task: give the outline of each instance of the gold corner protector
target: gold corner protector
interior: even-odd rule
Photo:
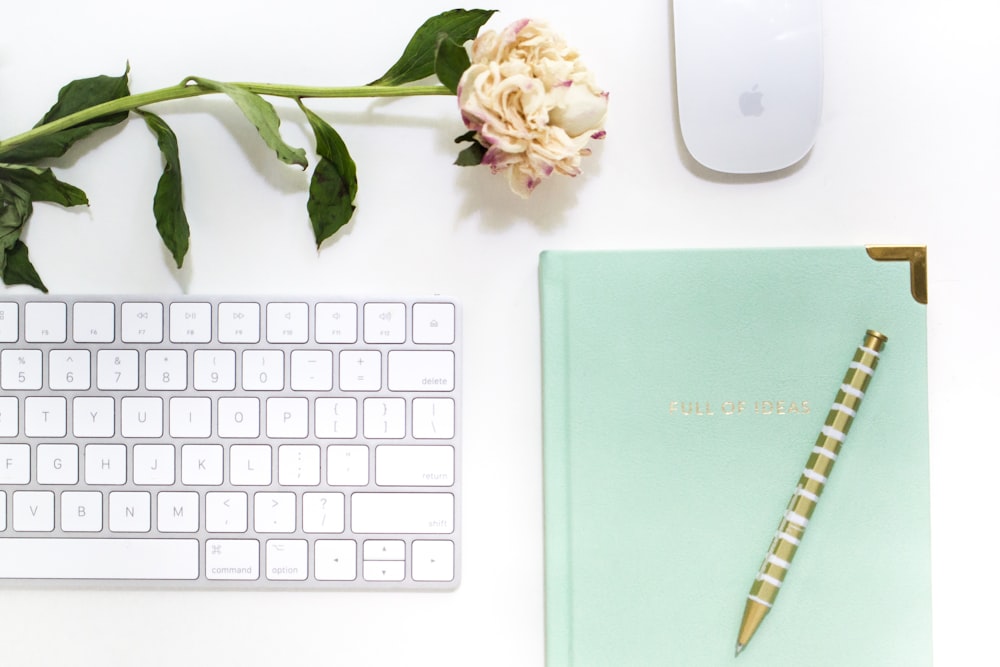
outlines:
[[[919,303],[926,305],[928,301],[927,260],[927,246],[902,246],[874,245],[866,247],[867,254],[876,261],[907,261],[910,266],[910,288],[913,298]]]

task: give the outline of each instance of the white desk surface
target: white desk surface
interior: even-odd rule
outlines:
[[[453,594],[342,594],[3,589],[0,593],[0,662],[12,665],[390,665],[543,665],[543,602],[539,336],[536,272],[538,251],[550,248],[655,248],[926,243],[929,247],[929,323],[935,664],[979,665],[995,653],[995,610],[1000,587],[994,524],[1000,504],[996,492],[1000,349],[997,345],[1000,147],[999,8],[982,0],[842,0],[825,3],[825,107],[818,142],[804,166],[774,178],[714,179],[685,157],[676,124],[669,0],[626,0],[594,7],[578,0],[498,1],[493,28],[527,16],[547,19],[576,46],[612,97],[606,140],[585,163],[585,176],[547,182],[525,203],[485,170],[453,167],[454,137],[464,132],[452,98],[311,103],[341,132],[358,164],[360,185],[355,221],[316,253],[305,213],[307,175],[279,164],[225,99],[206,98],[158,107],[179,136],[193,246],[183,271],[172,269],[155,233],[149,207],[161,164],[153,137],[138,119],[103,134],[56,163],[61,177],[88,192],[91,208],[71,211],[39,204],[25,236],[34,262],[53,292],[282,293],[449,293],[465,306],[464,584]],[[5,2],[0,45],[0,135],[11,136],[36,123],[69,79],[121,72],[129,60],[135,93],[176,83],[187,76],[345,86],[372,80],[394,61],[417,24],[450,5],[422,0],[359,3],[178,0],[156,4],[118,0]],[[288,142],[312,147],[298,110],[278,101]]]

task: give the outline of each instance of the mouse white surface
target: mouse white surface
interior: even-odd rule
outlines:
[[[791,166],[801,160],[813,146],[820,122],[823,92],[822,14],[820,0],[673,0],[673,10],[676,80],[681,134],[691,155],[702,165],[720,172],[743,174],[772,172]]]

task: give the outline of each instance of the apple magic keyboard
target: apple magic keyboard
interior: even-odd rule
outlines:
[[[458,304],[445,298],[391,299],[199,297],[53,297],[0,295],[0,580],[90,582],[213,588],[454,589],[459,583],[460,507],[461,324]]]

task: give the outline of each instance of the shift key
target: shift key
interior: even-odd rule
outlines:
[[[435,534],[446,534],[454,532],[454,496],[450,493],[354,493],[351,497],[351,526],[354,533],[386,534],[393,533]]]

